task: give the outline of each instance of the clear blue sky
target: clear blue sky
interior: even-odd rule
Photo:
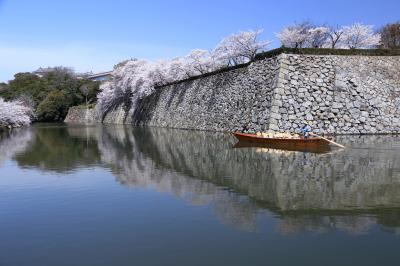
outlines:
[[[159,1],[155,0],[135,1],[115,0],[111,1],[69,0],[64,1],[48,0],[0,0],[0,81],[10,80],[16,72],[31,71],[41,66],[52,66],[61,65],[74,67],[76,71],[100,71],[111,70],[113,65],[125,59],[136,57],[149,59],[170,58],[188,53],[191,49],[198,48],[210,49],[216,45],[222,37],[241,30],[263,28],[264,32],[262,37],[273,41],[272,47],[280,46],[274,35],[283,27],[296,21],[309,20],[315,23],[346,24],[357,22],[372,24],[378,27],[388,22],[400,20],[400,0],[326,1],[307,0],[299,1],[282,0],[278,1],[235,0],[193,1]]]

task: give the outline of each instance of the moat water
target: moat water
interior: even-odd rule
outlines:
[[[38,124],[0,135],[0,265],[86,265],[314,265],[400,265],[400,136],[349,136],[336,138],[348,148],[331,150],[323,153],[307,153],[251,147],[247,148],[233,148],[236,140],[228,134],[155,128],[149,129],[118,126],[68,126],[61,124]]]

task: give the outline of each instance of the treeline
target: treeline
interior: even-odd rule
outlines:
[[[282,45],[283,46],[293,48],[328,48],[355,49],[378,48],[384,48],[393,49],[400,48],[400,22],[390,23],[375,31],[373,25],[367,25],[359,23],[355,23],[351,25],[339,26],[329,26],[325,24],[317,25],[307,21],[299,23],[287,26],[280,32],[276,34]]]
[[[7,110],[11,110],[13,105],[16,111],[22,107],[32,110],[30,114],[30,120],[35,121],[52,122],[63,121],[68,111],[69,107],[86,103],[94,103],[99,89],[99,82],[95,82],[87,79],[77,77],[70,69],[62,67],[57,67],[41,76],[31,73],[19,73],[15,75],[13,80],[0,84],[0,97],[9,102],[16,104],[7,106]],[[13,115],[14,119],[9,119],[8,125],[16,118]],[[2,101],[3,105],[8,102]]]

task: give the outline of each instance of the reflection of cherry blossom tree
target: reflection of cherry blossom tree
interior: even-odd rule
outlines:
[[[0,164],[4,161],[13,157],[14,155],[25,151],[33,137],[33,134],[30,128],[26,128],[22,129],[18,129],[11,131],[9,135],[7,133],[7,136],[2,139],[0,139]]]

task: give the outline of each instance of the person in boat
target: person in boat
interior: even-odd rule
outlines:
[[[311,128],[307,122],[304,122],[304,126],[301,129],[302,135],[303,133],[304,138],[308,138],[310,134],[309,133],[311,132]]]

